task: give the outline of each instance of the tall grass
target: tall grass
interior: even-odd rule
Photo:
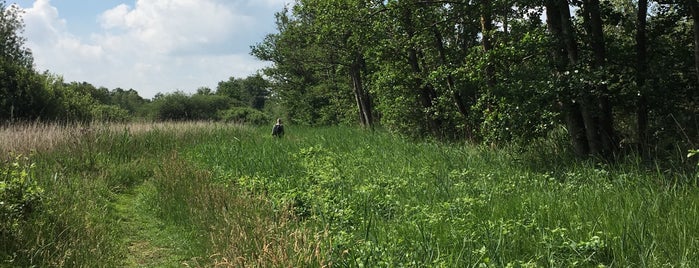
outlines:
[[[278,210],[290,209],[303,221],[327,229],[332,240],[331,262],[343,266],[395,266],[402,265],[466,267],[484,265],[504,266],[511,265],[568,266],[592,265],[623,266],[656,266],[669,265],[690,266],[699,262],[699,255],[692,250],[697,244],[697,223],[689,219],[697,216],[697,189],[692,185],[672,183],[686,180],[692,173],[658,172],[630,161],[613,165],[602,165],[594,161],[570,162],[554,158],[561,156],[509,149],[496,150],[462,144],[416,143],[397,138],[382,132],[370,133],[344,128],[310,129],[298,128],[287,139],[277,140],[261,135],[220,137],[198,145],[185,153],[201,165],[213,169],[215,180],[233,182],[252,193],[268,196]],[[544,162],[547,156],[550,162],[544,168],[528,163],[532,157]]]
[[[223,184],[211,184],[206,172],[177,157],[177,153],[222,133],[249,132],[248,127],[222,124],[192,122],[185,123],[69,126],[29,125],[7,128],[3,135],[23,137],[25,144],[19,142],[7,143],[6,151],[27,153],[33,162],[31,176],[44,189],[42,206],[22,220],[23,224],[14,229],[12,234],[4,236],[0,248],[1,266],[75,266],[108,267],[128,265],[143,265],[170,266],[183,264],[208,266],[212,264],[259,266],[268,263],[322,263],[323,259],[318,250],[321,233],[310,233],[292,221],[284,220],[284,213],[271,213],[264,198],[236,194]],[[33,135],[46,136],[51,132],[50,146],[41,147],[42,137],[28,137]],[[148,225],[154,228],[145,230],[139,225]],[[133,255],[143,255],[136,257],[149,259],[134,260]],[[153,254],[142,254],[136,251],[148,251]],[[311,257],[300,257],[302,252]],[[249,219],[241,216],[257,216]]]
[[[24,243],[12,254],[1,255],[16,266],[78,266],[167,265],[256,267],[359,266],[446,266],[450,267],[515,266],[670,266],[691,267],[699,265],[699,225],[695,220],[699,215],[695,171],[657,167],[631,158],[612,164],[572,159],[554,137],[530,148],[490,148],[470,145],[407,141],[382,131],[371,132],[347,127],[313,128],[289,126],[285,138],[272,138],[268,129],[208,123],[155,125],[90,127],[91,131],[69,130],[67,139],[33,155],[36,167],[33,174],[45,189],[46,207],[31,219],[13,243]],[[150,245],[152,256],[136,256],[151,260],[133,260],[136,251],[148,251]]]
[[[210,263],[219,266],[249,267],[310,266],[324,266],[325,258],[322,247],[326,238],[323,232],[314,233],[295,221],[293,215],[283,212],[277,214],[262,196],[253,196],[224,184],[212,183],[212,173],[196,168],[175,153],[164,160],[162,169],[156,172],[152,182],[157,190],[151,200],[160,213],[160,217],[166,219],[174,224],[182,226],[197,234],[189,242],[193,244],[201,243],[197,249],[206,249],[206,252],[199,252],[199,256],[209,256]]]

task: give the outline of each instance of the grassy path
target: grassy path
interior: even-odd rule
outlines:
[[[123,239],[122,243],[128,248],[128,254],[124,260],[124,266],[131,267],[180,267],[197,261],[189,255],[187,232],[181,228],[166,223],[158,218],[148,205],[148,194],[153,187],[150,183],[146,182],[135,187],[129,192],[121,194],[116,198],[115,208]]]

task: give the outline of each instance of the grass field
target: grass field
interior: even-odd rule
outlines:
[[[13,177],[34,198],[25,204],[21,218],[5,200],[1,212],[6,216],[0,231],[0,266],[170,267],[187,266],[281,267],[426,267],[623,267],[699,267],[699,191],[696,164],[686,160],[651,162],[628,157],[612,164],[572,159],[556,137],[535,143],[528,148],[489,148],[465,144],[407,140],[382,131],[368,131],[344,127],[315,128],[287,126],[287,135],[281,139],[272,138],[267,127],[261,128],[211,123],[167,123],[70,127],[31,125],[1,129],[3,197],[8,200]]]

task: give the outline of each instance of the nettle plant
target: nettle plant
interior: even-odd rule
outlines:
[[[31,175],[31,171],[34,167],[27,156],[17,155],[12,157],[10,161],[0,164],[0,233],[12,233],[19,225],[22,221],[26,219],[41,206],[43,190],[33,179]]]

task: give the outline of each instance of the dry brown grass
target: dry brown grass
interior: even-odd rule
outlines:
[[[52,123],[29,122],[31,123],[19,123],[0,126],[0,155],[4,160],[10,153],[27,155],[33,152],[48,151],[52,150],[68,141],[74,141],[82,138],[87,134],[92,134],[100,131],[117,132],[127,131],[133,135],[142,134],[153,130],[172,131],[179,134],[183,134],[190,130],[206,128],[213,128],[225,126],[223,123],[205,122],[164,122],[158,123],[146,122],[112,123],[72,124],[67,125]]]
[[[328,232],[307,227],[288,211],[275,211],[266,197],[250,195],[236,189],[234,184],[228,186],[212,182],[211,173],[197,168],[175,154],[163,161],[168,168],[155,173],[154,180],[160,196],[158,203],[167,206],[179,203],[189,204],[186,218],[207,231],[211,265],[218,267],[326,267],[332,265],[327,261],[330,251],[328,247],[329,236]],[[178,208],[171,207],[166,210],[172,212]]]
[[[4,157],[9,153],[24,154],[28,154],[33,151],[42,151],[51,150],[58,145],[63,143],[70,137],[77,137],[83,127],[82,125],[64,126],[57,124],[35,123],[23,123],[19,124],[14,124],[0,127],[0,151]]]

